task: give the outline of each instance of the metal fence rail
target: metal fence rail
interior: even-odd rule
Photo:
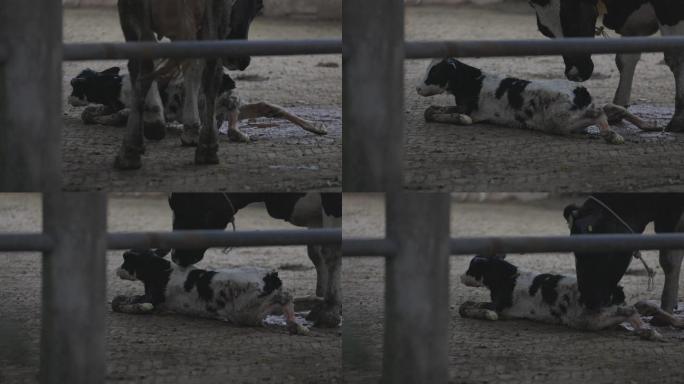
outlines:
[[[85,43],[63,44],[63,61],[100,60],[175,58],[220,58],[228,56],[268,56],[342,54],[342,39],[316,39],[314,40],[255,40],[251,41],[243,40],[195,41],[185,41],[164,43],[150,42],[102,43]]]
[[[433,41],[407,42],[405,46],[406,57],[412,59],[442,57],[493,57],[555,55],[568,54],[601,54],[624,53],[659,52],[676,49],[684,49],[684,37],[678,36],[667,36],[665,37],[627,37],[615,39],[574,38],[552,39],[490,40]]]
[[[277,230],[228,232],[221,230],[199,230],[164,232],[110,233],[106,235],[108,249],[150,248],[172,248],[237,247],[275,246],[318,245],[340,244],[341,240],[341,230],[335,229],[310,229],[308,230]],[[31,251],[48,252],[54,248],[55,243],[49,235],[43,234],[19,234],[0,234],[0,252],[17,251]]]
[[[630,234],[599,234],[595,235],[549,236],[484,237],[459,237],[450,239],[450,254],[455,255],[461,255],[511,253],[600,252],[613,252],[643,250],[657,250],[684,249],[684,234],[662,234],[652,235]],[[344,238],[342,245],[342,253],[346,257],[381,256],[392,256],[397,251],[397,245],[388,239],[378,239]]]

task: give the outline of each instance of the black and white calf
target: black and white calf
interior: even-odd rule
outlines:
[[[581,234],[642,233],[648,224],[653,222],[656,233],[684,232],[684,194],[676,193],[605,193],[593,195],[581,205],[570,204],[564,210],[564,216],[568,223],[571,234]],[[600,308],[610,302],[611,294],[625,273],[633,257],[633,252],[625,252],[575,253],[577,277],[582,301],[588,308]],[[659,260],[665,276],[661,302],[661,309],[671,313],[678,303],[679,279],[684,252],[679,250],[661,250]]]
[[[584,132],[588,126],[598,125],[602,137],[611,144],[621,144],[625,140],[609,127],[607,114],[618,115],[643,130],[653,130],[658,128],[645,122],[625,109],[616,105],[596,106],[590,94],[586,88],[564,80],[531,81],[487,73],[452,58],[441,60],[434,60],[427,69],[425,76],[416,88],[419,95],[427,97],[447,92],[455,97],[456,107],[442,107],[430,106],[425,113],[425,119],[429,121],[466,125],[483,122],[518,128],[528,129],[563,135]]]
[[[82,114],[82,119],[85,124],[98,124],[116,126],[124,126],[127,122],[132,100],[132,86],[129,75],[121,72],[119,67],[113,67],[100,72],[89,69],[84,70],[71,81],[72,93],[69,98],[69,103],[73,106],[85,106],[89,104],[99,104],[86,107]],[[216,102],[216,117],[220,132],[228,135],[231,140],[241,142],[249,142],[249,137],[239,129],[237,121],[258,117],[281,118],[289,121],[314,134],[327,134],[326,128],[323,124],[306,120],[289,112],[285,108],[265,102],[242,104],[234,91],[236,87],[234,80],[227,74],[223,73]],[[166,122],[183,122],[184,89],[182,73],[172,76],[162,76],[153,82],[145,99],[143,110],[143,118],[144,126],[151,129],[143,129],[147,139],[157,140],[164,137]],[[199,103],[203,107],[204,100],[200,92]],[[191,144],[182,135],[181,139],[184,144]]]
[[[543,35],[552,38],[575,37],[594,37],[597,20],[603,13],[602,25],[624,36],[649,36],[660,30],[663,36],[684,35],[684,2],[677,0],[529,0],[536,13],[538,28]],[[684,131],[684,50],[679,49],[665,52],[665,61],[675,76],[676,90],[675,114],[668,126],[668,130],[678,132]],[[635,69],[641,54],[618,54],[615,59],[620,75],[620,82],[614,98],[614,104],[626,107],[630,101],[631,91]],[[593,75],[594,65],[590,54],[564,55],[565,73],[568,79],[575,81],[585,81]]]
[[[284,220],[296,226],[311,228],[341,228],[342,198],[341,193],[172,193],[168,202],[173,212],[173,230],[225,229],[241,209],[252,203],[263,203],[271,217]],[[340,244],[324,245],[311,245],[307,247],[308,255],[315,267],[317,275],[316,288],[316,296],[322,299],[312,310],[307,318],[318,326],[329,327],[337,327],[341,320],[341,296],[340,292],[341,256],[341,238]],[[172,261],[181,266],[189,266],[202,260],[207,249],[202,247],[194,249],[172,249]],[[147,296],[146,301],[155,302],[157,298]]]
[[[611,295],[611,301],[601,308],[590,310],[582,303],[577,286],[577,280],[574,276],[532,272],[521,270],[512,264],[502,259],[477,256],[471,260],[468,270],[461,277],[462,283],[470,287],[486,287],[490,292],[492,302],[478,303],[467,301],[460,306],[459,312],[462,317],[492,320],[505,319],[525,319],[554,324],[560,324],[583,330],[600,330],[628,321],[632,324],[639,334],[650,339],[663,338],[654,330],[646,328],[639,315],[639,311],[643,311],[651,315],[655,314],[669,318],[673,317],[647,302],[641,302],[636,308],[626,306],[624,302],[625,298],[622,287],[616,286]]]
[[[129,251],[123,254],[124,262],[117,271],[117,275],[123,279],[143,282],[146,292],[154,292],[159,299],[156,303],[132,302],[128,297],[119,296],[113,300],[112,306],[115,311],[141,313],[150,312],[156,309],[161,309],[188,315],[224,320],[236,325],[249,326],[260,326],[267,314],[275,313],[284,313],[290,333],[307,334],[308,330],[295,321],[292,297],[284,289],[276,271],[254,267],[245,267],[217,270],[205,270],[192,267],[179,267],[151,252],[141,252]]]

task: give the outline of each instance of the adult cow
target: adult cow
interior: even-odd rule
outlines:
[[[121,25],[126,41],[155,41],[164,37],[177,41],[236,39],[247,38],[250,23],[263,7],[263,0],[118,0],[118,7]],[[185,95],[183,109],[183,130],[182,141],[184,145],[196,145],[195,164],[215,164],[219,163],[215,112],[216,96],[222,73],[222,66],[236,70],[244,70],[250,63],[249,57],[230,57],[221,59],[195,59],[174,63],[183,73]],[[144,111],[144,103],[154,79],[154,64],[152,60],[132,59],[127,63],[134,91],[127,126],[127,133],[115,162],[115,167],[122,169],[137,169],[141,167],[141,155],[144,151],[142,115]],[[162,138],[164,126],[147,124],[145,128],[145,137]],[[202,114],[199,107],[200,90],[204,100]]]
[[[580,206],[572,204],[564,208],[564,215],[573,234],[642,233],[647,225],[653,221],[656,233],[684,232],[684,194],[623,194],[594,194]],[[633,252],[621,252],[575,253],[578,284],[582,302],[587,308],[596,309],[609,305],[612,295],[630,263]],[[677,307],[680,270],[684,251],[674,250],[661,250],[659,261],[665,275],[665,282],[661,299],[661,308],[670,313]]]
[[[535,9],[539,31],[546,36],[552,38],[575,37],[594,37],[596,29],[596,23],[599,15],[605,11],[602,22],[604,26],[624,36],[649,36],[660,30],[663,36],[676,35],[684,35],[684,2],[680,0],[530,0],[530,5]],[[674,132],[684,132],[684,49],[665,51],[665,61],[675,76],[676,92],[675,113],[667,129]],[[629,104],[634,71],[641,54],[617,54],[616,63],[620,73],[620,82],[614,98],[614,104],[625,106]],[[563,55],[566,68],[565,73],[567,78],[574,81],[584,81],[590,78],[593,72],[594,64],[589,54]]]
[[[238,211],[250,204],[260,202],[264,203],[268,212],[271,217],[284,220],[294,225],[309,228],[334,227],[339,228],[341,224],[342,208],[341,194],[336,193],[172,193],[168,201],[173,211],[173,230],[211,229],[224,229],[231,222]],[[318,245],[311,245],[307,247],[309,257],[316,268],[317,276],[316,295],[324,299],[323,303],[309,314],[309,319],[319,326],[335,327],[340,323],[341,306],[340,285],[341,261],[341,245],[322,246]],[[186,266],[199,262],[203,258],[206,248],[195,249],[173,249],[172,259],[177,265]]]

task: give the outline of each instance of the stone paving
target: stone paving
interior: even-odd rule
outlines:
[[[646,342],[619,329],[597,332],[582,332],[563,327],[523,321],[505,321],[491,322],[460,318],[457,307],[466,300],[487,301],[487,290],[463,287],[457,277],[467,269],[470,257],[452,257],[450,267],[450,293],[449,354],[451,383],[621,383],[684,383],[684,367],[681,362],[684,351],[684,332],[661,327],[658,329],[669,339],[667,343]],[[381,258],[344,259],[343,289],[346,315],[343,330],[343,366],[345,383],[378,383],[382,366],[382,345],[384,317],[384,262]],[[464,236],[489,235],[566,235],[567,227],[562,217],[562,209],[569,199],[526,203],[507,202],[497,203],[465,203],[452,205],[451,234]],[[384,232],[384,203],[378,196],[345,194],[343,236],[382,236]],[[536,255],[511,255],[508,260],[519,266],[532,270],[562,273],[574,273],[574,261],[571,254],[540,254]],[[662,270],[658,267],[654,291],[648,291],[643,267],[634,262],[623,280],[627,301],[632,303],[642,299],[658,299],[663,282]],[[657,266],[657,253],[643,252],[651,266]],[[684,296],[684,287],[680,287],[680,301]]]
[[[201,319],[171,314],[159,315],[130,315],[110,312],[109,303],[101,303],[106,306],[107,383],[341,383],[341,338],[339,329],[313,329],[311,336],[289,336],[284,329],[236,327],[216,320]],[[3,304],[0,313],[0,383],[36,383],[39,363],[41,255],[33,253],[0,253],[0,300]],[[288,290],[295,296],[313,295],[315,290],[316,274],[304,247],[234,249],[226,255],[219,249],[209,250],[201,265],[216,268],[250,265],[281,269],[279,274]],[[171,214],[164,196],[118,197],[109,200],[109,231],[170,230]],[[40,231],[40,201],[38,195],[0,195],[0,232]],[[108,252],[107,275],[107,300],[119,294],[142,294],[143,287],[139,283],[124,281],[115,276],[115,270],[122,262],[121,251]],[[293,229],[289,224],[271,219],[262,207],[254,206],[241,211],[236,217],[238,229]]]

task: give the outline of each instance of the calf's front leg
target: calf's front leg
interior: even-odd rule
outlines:
[[[499,319],[499,316],[495,310],[494,304],[490,302],[481,302],[465,301],[459,308],[459,313],[461,317],[466,318],[471,318],[495,321]]]
[[[426,109],[424,115],[426,122],[434,122],[461,125],[472,125],[473,121],[471,117],[465,114],[458,112],[458,107],[449,107],[431,106]]]

